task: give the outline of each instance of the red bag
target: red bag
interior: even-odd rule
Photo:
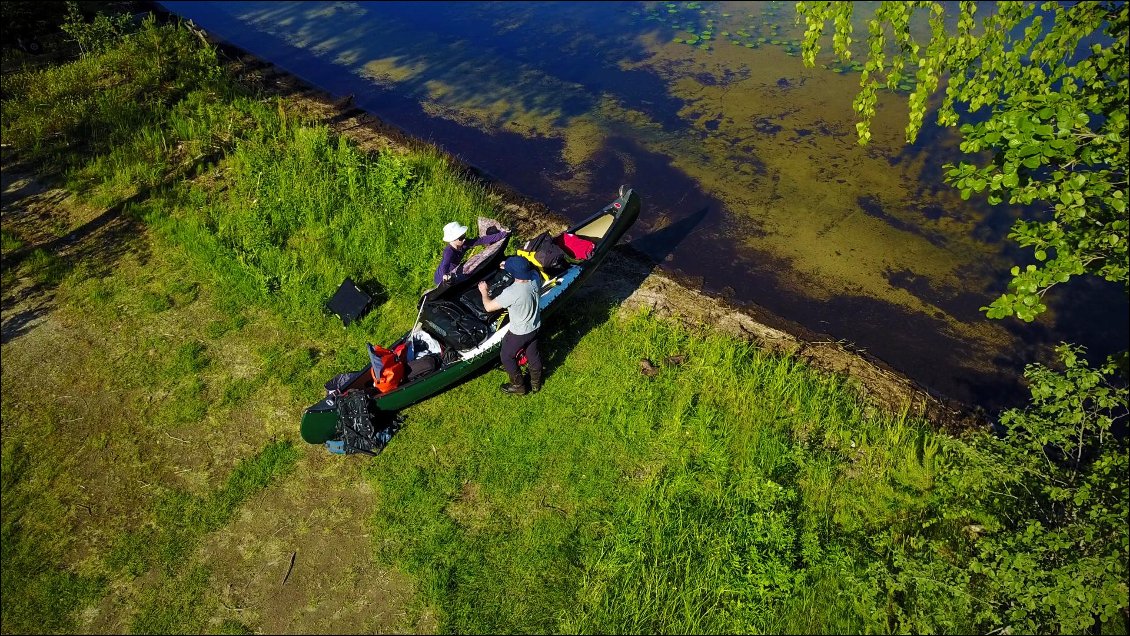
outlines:
[[[591,257],[595,247],[593,242],[570,233],[563,233],[562,238],[563,250],[573,258],[579,260],[585,260]]]

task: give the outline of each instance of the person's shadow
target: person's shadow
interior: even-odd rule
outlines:
[[[591,330],[608,321],[626,299],[639,289],[645,280],[706,218],[710,208],[704,207],[679,220],[627,242],[618,244],[574,296],[566,301],[570,306],[558,310],[547,320],[540,338],[542,355],[545,365],[544,379],[548,380],[568,355]]]

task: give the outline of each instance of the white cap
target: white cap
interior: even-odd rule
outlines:
[[[465,235],[469,228],[454,221],[445,225],[443,231],[443,238],[444,242],[451,242]]]

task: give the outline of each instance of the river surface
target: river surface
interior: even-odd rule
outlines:
[[[881,359],[936,392],[992,411],[1024,403],[1022,373],[1025,363],[1049,360],[1050,347],[1063,339],[1087,346],[1093,359],[1127,347],[1128,304],[1120,286],[1078,280],[1049,293],[1049,311],[1034,323],[986,319],[980,309],[1003,292],[1011,265],[1029,262],[1005,237],[1020,208],[965,200],[942,182],[943,165],[960,159],[956,134],[927,124],[914,145],[905,144],[906,94],[882,93],[869,146],[858,146],[851,100],[858,91],[859,72],[825,54],[811,70],[801,64],[793,3],[446,2],[162,2],[171,12],[337,96],[352,95],[355,104],[412,135],[426,139],[566,217],[577,221],[608,201],[620,184],[631,184],[644,198],[643,214],[626,240],[665,270],[715,296],[762,308]]]

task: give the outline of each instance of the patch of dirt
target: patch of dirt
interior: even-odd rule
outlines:
[[[203,559],[217,580],[224,582],[221,591],[222,612],[213,618],[213,629],[225,619],[236,620],[263,633],[435,633],[438,628],[433,612],[414,606],[413,582],[401,572],[380,566],[373,557],[373,542],[365,522],[373,510],[373,494],[357,462],[344,462],[323,452],[305,453],[294,472],[302,476],[271,487],[242,506],[239,516],[211,538],[204,549]]]
[[[477,532],[485,529],[492,516],[494,508],[482,491],[480,485],[475,482],[466,481],[461,487],[459,497],[446,506],[446,513],[462,527]]]

